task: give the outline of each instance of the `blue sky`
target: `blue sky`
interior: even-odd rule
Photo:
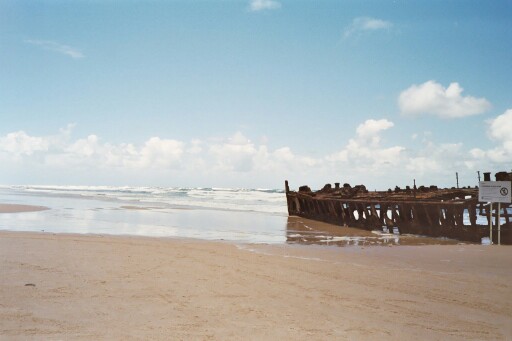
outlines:
[[[268,0],[150,1],[4,1],[0,2],[0,174],[0,184],[207,186],[280,188],[287,178],[295,188],[305,183],[317,188],[328,182],[365,183],[369,188],[384,189],[411,184],[413,180],[426,185],[454,186],[457,171],[462,185],[476,185],[478,171],[512,170],[512,1],[272,1]]]

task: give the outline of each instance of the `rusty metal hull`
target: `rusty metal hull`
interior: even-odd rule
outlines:
[[[477,202],[477,189],[437,189],[420,193],[415,190],[388,192],[367,192],[353,194],[348,188],[325,189],[317,192],[312,192],[305,186],[303,191],[290,191],[286,182],[286,194],[289,214],[342,226],[356,227],[367,230],[380,229],[386,227],[390,229],[397,228],[400,234],[414,234],[435,237],[443,237],[472,242],[480,243],[483,237],[489,237],[489,219],[495,219],[493,223],[495,230],[498,222],[496,211],[491,212],[485,204]],[[502,204],[501,216],[504,217],[505,223],[501,225],[501,244],[512,244],[512,218],[508,210],[512,206]],[[493,242],[497,243],[497,231],[493,236]],[[477,219],[478,215],[487,219]],[[483,225],[482,220],[488,222]]]

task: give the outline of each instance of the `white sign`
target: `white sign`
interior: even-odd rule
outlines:
[[[511,181],[480,181],[479,184],[479,201],[482,202],[507,203],[512,203]]]

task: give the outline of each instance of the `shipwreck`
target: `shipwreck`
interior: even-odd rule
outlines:
[[[490,237],[489,224],[492,218],[495,230],[500,216],[501,244],[512,244],[512,204],[501,204],[500,215],[496,204],[490,209],[489,203],[478,202],[478,187],[452,188],[439,188],[435,186],[408,186],[404,189],[397,187],[383,191],[368,191],[364,185],[352,186],[346,183],[341,187],[339,182],[334,185],[328,184],[318,191],[313,191],[307,186],[301,186],[298,191],[290,191],[288,181],[285,181],[286,196],[289,216],[297,216],[341,226],[347,226],[370,230],[386,228],[400,234],[412,234],[433,237],[444,237],[464,241],[480,243],[484,237]],[[496,181],[512,181],[512,173],[500,172],[495,174]],[[484,181],[490,181],[490,173],[484,173]],[[497,242],[497,232],[493,232],[492,241]]]

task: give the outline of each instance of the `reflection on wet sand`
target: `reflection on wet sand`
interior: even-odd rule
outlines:
[[[415,235],[401,235],[396,231],[368,231],[355,228],[339,226],[294,216],[290,216],[287,221],[286,238],[287,243],[292,244],[346,246],[369,246],[373,245],[378,246],[411,245],[452,245],[461,244],[461,242],[456,240],[444,238],[434,238]]]

